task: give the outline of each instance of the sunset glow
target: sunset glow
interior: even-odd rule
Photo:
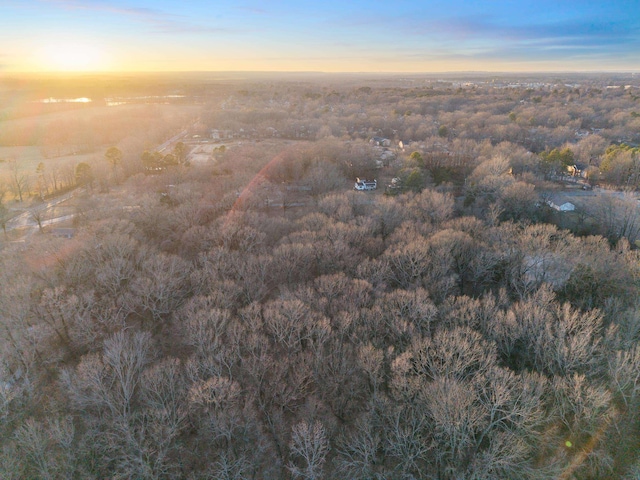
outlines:
[[[173,0],[105,0],[88,2],[77,0],[25,0],[0,3],[0,71],[240,71],[412,72],[465,71],[639,71],[640,21],[637,2],[622,0],[584,2],[575,0],[559,2],[549,0],[497,1],[442,0],[383,2],[296,2],[289,0],[274,2],[180,2]]]
[[[61,44],[53,44],[43,47],[37,60],[37,64],[42,70],[49,71],[99,71],[108,69],[104,52],[97,47],[85,44],[75,45],[71,43],[65,43]]]

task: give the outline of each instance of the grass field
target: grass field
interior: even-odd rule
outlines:
[[[39,163],[43,162],[46,169],[56,166],[63,166],[70,163],[74,165],[81,162],[88,162],[100,157],[100,153],[94,153],[78,155],[68,155],[51,158],[46,158],[43,154],[40,147],[0,147],[0,178],[13,170],[13,165],[12,161],[17,161],[19,171],[29,173],[33,172],[34,174]]]
[[[143,149],[151,149],[192,122],[195,115],[202,107],[191,105],[137,104],[108,107],[104,106],[89,106],[75,109],[0,121],[0,139],[5,145],[0,147],[0,185],[12,185],[15,165],[19,175],[26,177],[30,193],[37,191],[38,176],[36,170],[40,162],[44,164],[47,183],[53,184],[51,176],[54,172],[66,186],[73,182],[73,170],[78,163],[85,162],[93,166],[95,171],[104,167],[104,151],[112,145],[119,146],[125,155],[130,152],[139,155]],[[4,201],[13,199],[9,188]]]
[[[15,199],[10,186],[13,182],[14,172],[14,162],[17,163],[18,175],[26,177],[28,188],[27,197],[37,192],[38,176],[36,170],[41,161],[44,165],[44,171],[48,183],[52,184],[51,176],[55,170],[58,177],[57,184],[68,184],[76,165],[81,162],[96,164],[101,158],[100,153],[95,153],[80,155],[69,155],[52,158],[45,158],[41,151],[40,147],[0,147],[0,185],[5,184],[6,188],[5,201]]]
[[[79,108],[52,112],[42,108],[35,107],[28,111],[20,111],[15,119],[8,118],[0,122],[0,128],[11,128],[16,127],[22,129],[32,129],[39,125],[48,124],[52,122],[64,122],[75,121],[86,122],[91,120],[96,117],[110,116],[114,115],[123,116],[135,115],[142,111],[153,109],[158,111],[162,114],[168,114],[179,115],[185,113],[189,114],[199,109],[201,107],[190,105],[146,104],[132,104],[113,106],[95,106],[88,104]]]

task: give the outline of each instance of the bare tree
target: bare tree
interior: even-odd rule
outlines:
[[[18,270],[22,267],[4,262],[2,272],[2,279],[3,287],[0,291],[0,337],[2,344],[2,349],[5,353],[4,360],[12,373],[18,371],[27,374],[31,369],[32,364],[39,359],[41,352],[40,337],[42,332],[38,327],[34,326],[31,314],[31,293],[35,286],[34,278]]]
[[[276,273],[280,274],[275,277],[282,280],[277,283],[294,284],[310,279],[315,262],[316,246],[311,244],[291,243],[293,244],[284,244],[277,247],[273,252],[273,256],[274,268],[278,266]]]
[[[140,266],[141,271],[132,282],[131,289],[134,296],[131,300],[134,302],[133,309],[139,305],[145,311],[150,312],[154,320],[159,320],[175,310],[184,300],[187,290],[187,282],[190,272],[189,265],[179,257],[173,255],[158,254],[145,257]]]
[[[408,212],[412,217],[425,222],[431,222],[437,224],[447,220],[452,217],[454,209],[454,200],[451,194],[445,193],[441,193],[435,190],[427,189],[418,194],[410,198],[406,207]]]
[[[403,475],[419,475],[419,472],[425,469],[428,453],[434,447],[427,433],[429,427],[426,415],[411,409],[403,409],[399,408],[394,412],[391,423],[388,428],[386,447],[390,456],[397,461],[396,469]]]
[[[577,373],[567,377],[555,377],[552,390],[554,397],[554,413],[568,430],[576,437],[580,435],[593,435],[604,425],[610,422],[614,411],[611,407],[612,395],[603,385],[590,385],[585,376]]]
[[[73,447],[74,435],[74,429],[72,419],[68,417],[61,420],[56,419],[43,424],[31,418],[19,427],[14,434],[15,442],[24,456],[23,460],[27,475],[45,479],[68,478],[74,476],[75,464],[75,456]]]
[[[535,217],[538,195],[536,194],[534,185],[520,181],[516,182],[506,186],[500,193],[499,204],[506,218],[515,220],[530,219]]]
[[[407,211],[400,202],[393,198],[385,197],[376,202],[375,210],[372,214],[372,218],[377,225],[377,229],[384,240],[407,218]]]
[[[195,347],[198,355],[205,356],[221,348],[223,344],[223,340],[229,326],[230,320],[230,311],[211,306],[211,299],[206,297],[195,297],[188,302],[178,315],[182,319],[185,324],[185,335],[187,343]]]
[[[358,354],[359,365],[367,375],[375,398],[383,385],[384,377],[384,352],[376,348],[369,344],[360,348]]]
[[[41,234],[43,231],[43,225],[42,225],[45,215],[45,211],[36,207],[36,208],[32,209],[31,212],[31,218],[37,223],[39,231]]]
[[[463,472],[467,465],[468,452],[474,448],[474,439],[483,422],[483,412],[476,399],[475,393],[461,382],[455,379],[439,378],[432,383],[428,385],[424,392],[426,405],[434,427],[433,433],[438,446],[436,460],[438,465],[447,476],[457,472]]]
[[[242,480],[251,478],[252,470],[250,462],[245,455],[236,456],[228,454],[227,452],[222,452],[220,455],[218,460],[207,470],[211,472],[211,478],[215,478],[221,480]]]
[[[347,435],[340,438],[338,445],[338,454],[337,463],[341,471],[344,470],[350,478],[366,480],[365,479],[376,478],[377,468],[376,464],[380,463],[378,455],[382,442],[381,435],[372,423],[368,415],[359,418],[354,429]]]
[[[25,467],[23,457],[22,455],[18,454],[15,442],[11,442],[5,441],[2,449],[0,452],[0,474],[4,480],[21,480],[24,476]]]
[[[166,430],[164,438],[157,440],[163,442],[174,440],[184,427],[187,414],[187,393],[185,376],[180,360],[168,358],[145,370],[140,382],[143,402],[150,408],[157,412],[157,416]]]
[[[298,300],[277,300],[266,305],[263,311],[264,325],[266,333],[270,336],[288,352],[294,352],[302,350],[302,343],[311,335],[311,331],[308,327],[311,322],[311,313],[306,305]]]
[[[49,179],[49,183],[52,184],[53,188],[53,192],[56,192],[60,186],[61,177],[61,173],[60,168],[58,165],[53,165],[50,169],[48,169],[49,173],[48,175]]]
[[[391,268],[389,272],[390,280],[394,281],[397,285],[403,288],[407,288],[420,283],[423,275],[427,273],[429,266],[430,260],[428,244],[424,238],[417,238],[409,243],[393,248],[393,250],[388,250],[385,254],[388,258]]]
[[[7,237],[7,223],[10,217],[10,213],[6,206],[0,202],[0,226],[2,229],[4,234],[5,240]]]
[[[93,343],[100,333],[100,328],[94,325],[94,321],[91,317],[91,310],[93,303],[91,296],[78,296],[69,292],[63,287],[45,288],[36,309],[39,317],[51,331],[51,335],[65,348],[70,352],[74,353]]]
[[[103,358],[105,365],[110,368],[114,384],[113,392],[122,416],[126,417],[131,413],[132,401],[140,380],[143,368],[150,359],[150,333],[136,333],[130,336],[123,332],[119,332],[105,341]]]
[[[429,378],[457,378],[461,380],[466,380],[476,375],[484,374],[496,363],[496,354],[494,346],[482,338],[480,334],[473,330],[466,328],[457,328],[452,331],[440,330],[431,338],[419,338],[415,340],[410,349],[405,355],[410,355],[413,372],[422,374]]]
[[[137,392],[143,370],[151,358],[150,334],[139,332],[132,334],[118,332],[104,341],[104,351],[102,355],[92,354],[84,356],[74,372],[66,370],[63,376],[64,383],[69,390],[73,400],[79,408],[89,408],[106,409],[115,421],[128,422],[132,412],[134,398]]]
[[[609,374],[615,393],[620,396],[627,407],[634,404],[640,396],[640,349],[635,348],[630,351],[618,351],[610,354],[608,360]]]
[[[627,194],[621,197],[617,197],[612,195],[604,194],[586,203],[584,207],[588,215],[592,216],[597,223],[600,233],[611,241],[615,242],[624,237],[632,243],[640,238],[640,213],[638,210],[637,201],[632,194]]]
[[[19,201],[23,203],[23,196],[29,192],[29,180],[28,176],[24,172],[20,171],[17,160],[12,160],[11,181],[10,186],[15,197],[18,197]]]
[[[318,420],[311,424],[304,421],[295,425],[292,429],[290,447],[291,453],[295,460],[300,461],[300,466],[293,461],[289,463],[288,467],[294,477],[309,480],[319,479],[323,477],[323,468],[329,448],[329,444],[327,438],[325,428]]]
[[[121,233],[106,234],[105,236],[86,252],[88,257],[96,269],[95,280],[98,291],[106,293],[112,298],[119,298],[126,291],[128,284],[135,276],[139,255],[137,242],[128,235]]]

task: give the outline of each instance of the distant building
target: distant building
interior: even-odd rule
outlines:
[[[575,163],[577,164],[570,165],[566,167],[567,171],[571,176],[576,177],[585,177],[586,175],[586,170],[588,167],[588,165],[581,163]]]
[[[415,141],[411,140],[401,140],[398,142],[398,146],[399,150],[403,151],[403,152],[410,148],[414,150],[417,149],[423,149],[426,147],[423,145],[419,145],[419,143]]]
[[[370,140],[371,145],[372,144],[378,146],[388,147],[391,146],[391,140],[383,137],[375,136]]]
[[[589,136],[590,134],[590,132],[588,130],[584,129],[583,129],[576,130],[575,135],[575,136],[579,138],[583,138]]]
[[[556,210],[561,212],[565,212],[574,211],[576,207],[573,203],[569,202],[565,202],[559,205],[550,200],[546,202],[548,206]]]
[[[233,138],[234,136],[233,132],[230,130],[225,130],[214,129],[210,130],[210,135],[211,139],[216,140],[222,140],[230,138]]]

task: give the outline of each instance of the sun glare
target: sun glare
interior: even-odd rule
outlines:
[[[39,62],[45,70],[56,71],[93,71],[106,70],[107,68],[105,53],[97,46],[85,44],[75,44],[67,43],[65,44],[55,44],[49,45],[43,48],[41,53]]]

